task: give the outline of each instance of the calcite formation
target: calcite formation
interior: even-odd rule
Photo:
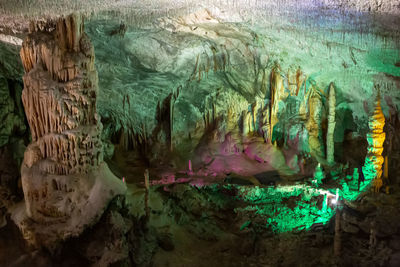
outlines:
[[[261,129],[263,136],[265,142],[268,142],[270,140],[270,136],[269,136],[271,132],[270,127],[271,129],[270,122],[270,107],[269,105],[265,105],[264,109],[262,110],[261,121]]]
[[[98,90],[98,78],[94,63],[94,49],[88,37],[84,32],[83,17],[76,15],[72,15],[55,21],[32,24],[28,37],[24,40],[20,54],[25,71],[22,98],[32,136],[32,142],[26,149],[21,169],[22,185],[26,202],[15,210],[13,217],[25,236],[31,243],[45,245],[50,247],[56,242],[81,233],[85,227],[95,222],[111,199],[118,194],[124,193],[125,185],[111,173],[103,159],[103,147],[100,137],[102,125],[96,111],[96,98]]]
[[[269,110],[266,110],[267,106],[268,105],[264,105],[264,100],[256,99],[256,101],[249,105],[248,109],[242,111],[242,118],[241,116],[242,124],[242,135],[245,136],[251,133],[255,134],[260,133],[264,135],[267,141],[269,134],[267,130],[269,122]]]
[[[307,94],[307,99],[309,115],[306,125],[306,128],[308,132],[309,136],[308,140],[309,144],[310,153],[317,158],[321,160],[324,159],[323,144],[321,140],[322,138],[321,120],[323,107],[322,102],[322,97],[321,93],[317,87],[312,83]]]
[[[174,106],[177,99],[179,95],[179,87],[177,90],[171,93],[164,99],[162,103],[158,102],[156,116],[158,123],[158,127],[154,131],[155,135],[161,135],[163,136],[157,139],[162,142],[167,144],[169,150],[172,151],[173,149],[173,140],[172,136],[174,121]]]
[[[335,108],[336,104],[335,89],[333,83],[331,83],[329,87],[329,97],[328,101],[329,103],[328,124],[327,137],[327,160],[329,164],[333,164],[334,162],[334,133],[336,122],[335,117],[335,113],[336,109]]]
[[[367,133],[368,149],[367,155],[363,169],[366,181],[369,182],[374,180],[375,191],[379,191],[383,184],[382,177],[382,166],[384,159],[382,156],[383,148],[383,144],[385,140],[386,134],[383,130],[385,123],[385,118],[381,108],[380,94],[378,93],[375,103],[375,107],[373,113],[370,117],[368,125],[370,129],[370,133]]]
[[[284,86],[282,77],[279,73],[279,68],[275,68],[271,74],[271,96],[270,127],[270,135],[271,141],[272,141],[278,138],[273,134],[277,131],[276,126],[279,121],[279,116],[283,111],[284,106],[284,102],[288,96]]]

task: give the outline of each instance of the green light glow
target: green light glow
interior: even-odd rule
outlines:
[[[300,184],[271,187],[224,185],[223,189],[233,190],[238,191],[234,199],[245,204],[234,209],[236,213],[248,216],[250,220],[246,221],[241,230],[250,226],[252,220],[259,222],[260,217],[264,223],[263,227],[270,230],[275,233],[280,233],[292,231],[309,230],[314,224],[327,224],[335,213],[336,207],[336,194],[338,193],[341,200],[354,201],[360,193],[368,189],[372,180],[367,180],[360,185],[360,190],[358,190],[358,174],[357,169],[354,169],[354,174],[338,181],[340,185],[339,188],[331,188],[327,190],[321,189],[314,182],[312,185]],[[218,189],[214,186],[214,190]]]
[[[288,232],[288,231],[308,229],[314,224],[319,223],[326,224],[334,214],[335,207],[331,205],[326,205],[327,194],[333,195],[327,191],[305,185],[295,185],[291,186],[283,186],[275,188],[271,187],[264,188],[258,187],[238,187],[238,199],[242,200],[249,205],[243,208],[236,208],[235,212],[250,212],[265,219],[265,227],[270,229],[276,233]]]

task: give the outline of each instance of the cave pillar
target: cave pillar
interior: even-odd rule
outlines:
[[[336,104],[335,89],[333,85],[333,83],[331,83],[329,87],[329,97],[328,101],[329,105],[328,122],[327,139],[327,160],[330,165],[334,164],[334,132],[336,123],[335,116],[335,108]]]
[[[24,85],[22,100],[32,136],[32,141],[26,149],[21,169],[21,176],[25,202],[14,209],[12,217],[30,244],[51,247],[59,241],[81,234],[86,227],[92,225],[99,219],[110,200],[116,196],[125,192],[126,186],[112,174],[107,165],[103,160],[103,145],[101,139],[102,124],[96,110],[96,100],[98,92],[98,78],[94,63],[95,58],[93,46],[84,31],[83,16],[71,15],[57,20],[39,24],[32,23],[30,33],[23,42],[20,54],[25,72],[23,77]]]

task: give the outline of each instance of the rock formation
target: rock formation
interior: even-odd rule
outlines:
[[[322,114],[322,98],[321,93],[315,85],[311,84],[308,92],[307,101],[308,105],[309,117],[306,126],[309,136],[308,140],[309,144],[310,152],[315,158],[323,159],[324,157],[322,138],[321,120]]]
[[[249,134],[253,129],[252,130],[251,116],[251,112],[247,110],[244,110],[243,112],[242,119],[243,123],[242,128],[243,129],[242,132],[243,136],[245,136]]]
[[[270,135],[271,141],[275,141],[277,137],[274,134],[274,132],[277,132],[276,126],[279,121],[279,115],[282,111],[282,109],[284,106],[284,102],[287,97],[288,97],[288,93],[286,91],[284,86],[282,77],[279,72],[278,69],[280,68],[276,68],[272,71],[271,76],[271,110],[270,114],[271,118],[270,119]]]
[[[329,106],[328,122],[327,141],[327,160],[329,164],[333,164],[334,162],[334,132],[336,123],[335,118],[335,106],[336,104],[335,89],[332,82],[329,87],[329,100],[328,98]]]
[[[177,99],[179,95],[180,88],[177,88],[177,90],[171,93],[164,99],[162,103],[159,102],[157,106],[156,119],[157,119],[158,125],[154,131],[155,136],[161,135],[157,139],[168,146],[168,148],[171,152],[173,149],[173,140],[172,136],[174,123],[174,106]]]
[[[24,41],[20,54],[25,71],[22,99],[32,136],[32,143],[27,147],[21,169],[22,185],[24,193],[25,203],[16,207],[13,213],[13,219],[21,229],[25,237],[31,244],[52,247],[57,241],[78,235],[89,225],[93,224],[99,218],[109,201],[118,194],[124,193],[125,185],[111,173],[103,159],[103,147],[100,137],[102,125],[96,111],[96,98],[98,90],[98,78],[94,63],[94,49],[88,37],[84,32],[83,18],[75,14],[55,21],[49,21],[42,23],[31,24],[30,33]]]
[[[265,142],[269,142],[270,138],[270,136],[269,136],[271,131],[270,128],[271,128],[270,123],[270,110],[269,103],[267,106],[266,104],[262,112],[261,119],[261,129],[263,136]]]
[[[382,131],[385,124],[385,118],[381,108],[380,98],[380,94],[378,93],[375,103],[375,107],[372,116],[371,115],[368,124],[371,132],[367,133],[368,149],[367,155],[363,169],[364,174],[366,182],[374,181],[375,191],[379,191],[383,184],[382,178],[382,165],[385,159],[382,157],[383,147],[383,142],[384,144],[386,134]]]

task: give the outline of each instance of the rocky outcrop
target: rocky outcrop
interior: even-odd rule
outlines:
[[[125,186],[111,173],[103,159],[103,149],[100,137],[102,126],[96,111],[96,98],[98,90],[97,74],[94,64],[94,49],[84,31],[83,17],[75,15],[71,15],[56,21],[32,24],[30,33],[23,43],[20,54],[25,71],[22,98],[32,136],[32,142],[26,149],[21,169],[22,185],[24,193],[25,203],[15,207],[12,217],[30,243],[51,246],[56,242],[79,234],[100,217],[108,202],[116,195],[124,192]]]

